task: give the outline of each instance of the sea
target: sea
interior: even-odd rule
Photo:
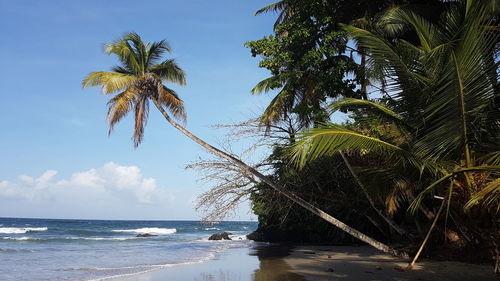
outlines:
[[[250,247],[253,242],[246,239],[246,235],[257,228],[257,222],[235,222],[227,221],[209,224],[202,224],[197,221],[147,221],[99,220],[39,219],[17,218],[0,218],[0,281],[14,281],[63,280],[67,281],[118,280],[122,277],[136,275],[150,271],[181,265],[205,262],[215,258],[226,250],[239,247]],[[213,241],[207,239],[211,234],[230,231],[232,240]],[[138,234],[149,234],[157,236],[137,237]]]

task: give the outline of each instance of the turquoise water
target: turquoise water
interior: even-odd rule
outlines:
[[[237,247],[248,247],[253,243],[245,239],[245,235],[256,229],[257,222],[225,222],[209,225],[203,225],[195,221],[126,221],[35,219],[0,218],[0,279],[4,281],[25,280],[112,280],[117,277],[137,274],[157,269],[175,266],[180,264],[199,263],[215,258],[218,254],[227,249]],[[208,241],[208,237],[215,232],[231,232],[233,241]],[[154,234],[159,236],[147,237],[136,237],[136,235],[145,233]]]

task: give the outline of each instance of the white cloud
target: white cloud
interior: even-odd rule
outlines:
[[[50,200],[55,201],[67,200],[74,201],[90,200],[94,199],[100,201],[106,199],[119,200],[144,204],[151,204],[159,200],[172,199],[172,196],[157,188],[156,179],[144,177],[139,167],[135,166],[122,166],[112,162],[109,162],[98,168],[94,168],[86,171],[74,173],[67,179],[54,180],[58,172],[54,170],[48,170],[38,177],[34,177],[26,175],[21,175],[18,182],[0,181],[0,197],[4,197],[34,201]]]
[[[99,167],[74,173],[65,177],[61,177],[56,170],[48,170],[39,176],[21,175],[14,181],[0,181],[0,216],[20,217],[106,219],[155,219],[159,220],[184,219],[199,219],[203,214],[196,213],[195,206],[196,197],[204,190],[183,187],[160,186],[155,178],[145,177],[138,166],[125,166],[110,162]],[[246,211],[250,208],[246,205],[237,211],[240,215],[233,217],[237,219],[255,218]]]

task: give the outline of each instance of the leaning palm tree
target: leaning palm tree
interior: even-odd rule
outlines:
[[[291,200],[356,238],[382,251],[396,255],[406,255],[352,228],[277,184],[254,168],[246,164],[232,155],[214,147],[192,134],[172,118],[171,118],[167,110],[175,117],[184,121],[185,115],[183,103],[175,92],[162,83],[166,81],[184,85],[185,81],[184,73],[178,65],[171,59],[159,62],[164,52],[171,52],[169,45],[164,41],[145,44],[137,33],[126,33],[122,38],[110,44],[105,44],[105,51],[109,54],[117,55],[122,65],[113,68],[111,72],[102,71],[90,73],[82,82],[82,87],[101,86],[105,94],[116,94],[109,102],[108,119],[111,132],[115,124],[119,121],[128,113],[133,110],[135,118],[135,127],[133,136],[134,146],[139,145],[143,139],[144,129],[148,114],[149,102],[152,102],[169,123],[188,137],[215,155],[228,160],[238,167],[243,174],[255,176]]]

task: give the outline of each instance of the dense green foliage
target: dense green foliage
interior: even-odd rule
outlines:
[[[277,89],[278,94],[260,118],[264,125],[276,124],[291,116],[299,121],[301,134],[290,136],[290,143],[280,146],[271,158],[276,166],[274,177],[295,192],[357,228],[389,241],[403,241],[410,246],[420,242],[434,219],[440,220],[429,244],[436,246],[445,242],[444,247],[460,252],[466,249],[483,249],[478,254],[487,261],[500,245],[499,227],[500,195],[500,117],[498,71],[498,1],[372,1],[289,1],[283,0],[258,12],[276,11],[280,13],[273,35],[247,44],[254,56],[261,55],[260,66],[269,69],[272,76],[256,85],[252,92],[257,93]],[[259,216],[262,227],[305,228],[318,223],[299,210],[294,210],[285,199],[274,197],[264,186],[253,197],[254,209]],[[337,110],[351,113],[351,122],[341,125],[328,123],[328,115]],[[392,222],[409,234],[402,237],[395,232]],[[343,151],[348,154],[345,164],[337,154]],[[346,167],[350,163],[354,168],[350,174]],[[437,210],[445,206],[443,215]]]

